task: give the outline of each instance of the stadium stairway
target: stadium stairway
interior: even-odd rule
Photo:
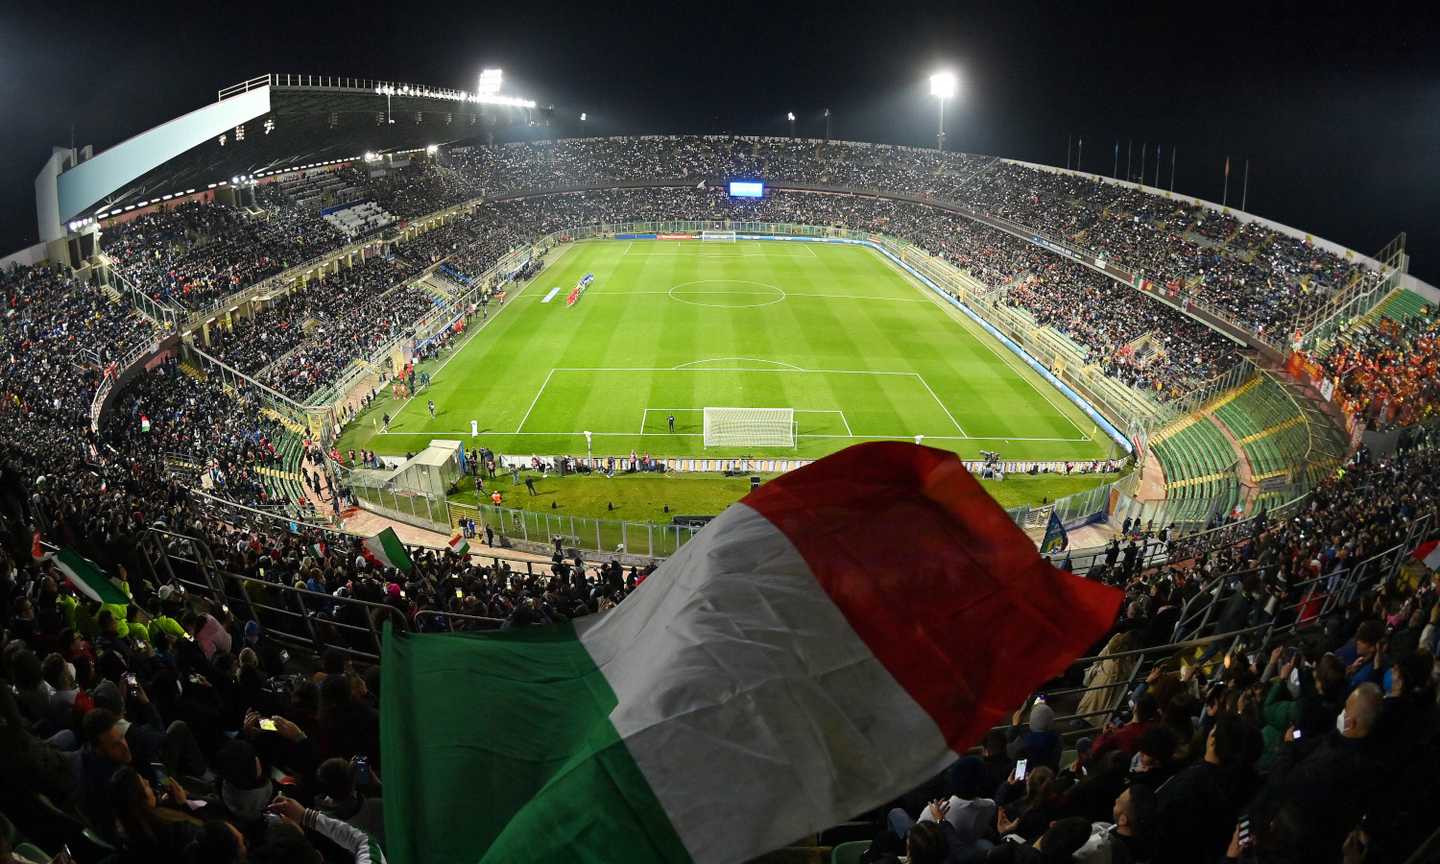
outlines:
[[[198,382],[205,382],[208,377],[205,372],[194,366],[187,361],[183,361],[179,364],[180,372]]]

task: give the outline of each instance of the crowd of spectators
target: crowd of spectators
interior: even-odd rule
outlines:
[[[1335,397],[1349,413],[1364,419],[1371,428],[1406,426],[1433,416],[1440,410],[1440,319],[1430,306],[1404,321],[1384,318],[1345,333],[1318,362],[1325,378],[1337,383]]]
[[[405,259],[374,257],[355,267],[344,269],[293,293],[266,301],[263,309],[251,316],[235,319],[230,328],[214,327],[208,353],[287,396],[301,401],[329,382],[354,359],[366,358],[375,350],[406,332],[418,317],[433,306],[436,298],[424,289],[405,284],[416,272]]]
[[[1150,566],[1118,541],[1087,576],[1122,587],[1128,592],[1123,618],[1089,653],[1098,660],[1051,683],[1052,698],[1031,700],[1015,712],[1010,729],[989,734],[979,752],[895,804],[871,848],[870,861],[908,852],[912,862],[969,861],[1037,862],[1402,861],[1434,832],[1433,808],[1440,802],[1440,708],[1437,704],[1435,659],[1440,635],[1440,577],[1412,562],[1381,582],[1345,587],[1361,562],[1388,550],[1409,551],[1416,518],[1433,533],[1439,498],[1431,480],[1440,469],[1440,435],[1419,434],[1404,453],[1378,460],[1364,453],[1316,489],[1303,509],[1285,520],[1254,519],[1200,555],[1176,539],[1161,566]],[[1197,630],[1177,626],[1197,604],[1212,604],[1211,623]],[[1163,649],[1174,637],[1212,637],[1191,649]],[[1056,719],[1065,714],[1082,718],[1072,728]]]
[[[106,229],[100,244],[119,272],[131,285],[153,298],[185,307],[203,308],[261,280],[344,244],[342,236],[310,210],[269,200],[272,209],[259,216],[221,203],[188,203],[142,216]]]
[[[1049,701],[1031,701],[944,774],[862,820],[875,826],[870,861],[905,853],[914,864],[945,861],[1400,861],[1432,831],[1440,748],[1434,668],[1440,593],[1431,577],[1404,570],[1380,583],[1342,589],[1358,561],[1414,538],[1407,526],[1437,512],[1438,441],[1423,435],[1402,454],[1382,461],[1362,453],[1287,520],[1255,520],[1217,549],[1177,554],[1158,567],[1121,552],[1088,575],[1126,589],[1125,613],[1092,652],[1101,659],[1052,683]],[[134,563],[133,543],[112,543],[106,561],[130,600],[122,608],[94,606],[9,532],[0,570],[0,619],[5,629],[0,712],[6,719],[0,806],[30,837],[63,839],[90,855],[94,841],[74,837],[82,823],[125,861],[156,857],[202,861],[275,860],[355,860],[384,846],[378,691],[372,628],[387,618],[415,630],[522,627],[602,612],[640,585],[650,572],[576,560],[558,545],[550,566],[533,573],[440,550],[414,550],[410,572],[374,567],[351,540],[328,532],[242,522],[136,474],[145,512],[118,522],[120,534],[139,534],[153,520],[205,540],[219,568],[250,580],[223,605],[187,593]],[[273,612],[281,585],[305,588],[304,611],[325,651],[292,657]],[[1131,678],[1136,650],[1170,642],[1181,610],[1213,602],[1212,642],[1190,650],[1159,651]],[[6,490],[7,528],[39,517],[21,490]],[[146,453],[133,434],[107,431],[106,440]],[[1323,617],[1315,599],[1339,594]],[[1090,686],[1077,705],[1067,689]]]

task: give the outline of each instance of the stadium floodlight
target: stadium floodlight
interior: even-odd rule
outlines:
[[[587,113],[585,112],[581,112],[580,117],[580,121],[584,123],[587,119]]]
[[[943,151],[945,134],[944,127],[944,105],[946,99],[954,98],[958,89],[958,79],[953,72],[943,71],[930,75],[930,95],[937,97],[939,105],[939,121],[937,135],[937,149]]]
[[[795,129],[796,115],[792,112],[787,112],[787,116],[790,126],[790,134],[793,139],[795,136]]]
[[[484,69],[479,78],[476,94],[484,96],[491,96],[498,95],[501,88],[503,76],[503,70],[498,68]]]
[[[438,145],[434,144],[430,144],[425,148],[425,152],[429,155],[435,155],[438,151]]]

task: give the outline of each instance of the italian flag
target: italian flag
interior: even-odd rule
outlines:
[[[310,545],[310,552],[315,556],[322,559],[327,555],[328,547],[326,543],[322,542],[316,542],[311,544]]]
[[[1440,570],[1440,540],[1425,542],[1412,551],[1411,555],[1432,570]]]
[[[1121,592],[1054,570],[951,452],[894,442],[861,444],[773,480],[721,514],[613,611],[571,622],[482,633],[385,634],[382,709],[387,857],[394,862],[744,861],[884,803],[935,776],[1107,631],[1120,608]]]
[[[148,433],[151,428],[151,423],[149,417],[142,414],[140,417],[140,426],[142,433]]]
[[[463,533],[457,531],[448,542],[448,546],[449,550],[457,555],[463,556],[467,554],[469,548],[468,541],[464,538]]]
[[[387,528],[375,536],[361,542],[361,552],[367,561],[377,568],[394,568],[407,572],[412,568],[412,561],[393,528]]]
[[[102,604],[113,604],[122,607],[128,606],[129,598],[99,568],[96,564],[69,548],[56,552],[49,560],[73,587],[92,601]]]

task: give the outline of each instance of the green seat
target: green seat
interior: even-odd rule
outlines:
[[[48,862],[53,860],[54,856],[47,853],[30,843],[21,843],[14,847],[16,852],[20,857],[30,861],[43,862]]]
[[[832,848],[831,864],[859,864],[864,854],[870,846],[870,841],[852,841],[839,844]]]

